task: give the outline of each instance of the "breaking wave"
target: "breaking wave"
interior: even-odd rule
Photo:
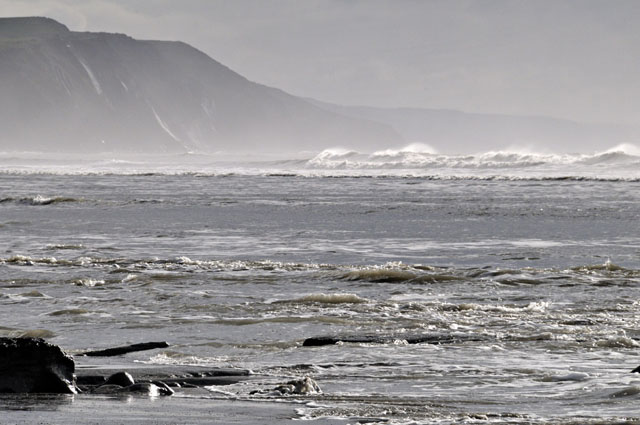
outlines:
[[[0,258],[0,265],[19,267],[98,269],[106,270],[110,275],[126,274],[125,278],[117,277],[106,279],[82,277],[71,280],[72,285],[87,287],[103,286],[109,282],[125,283],[135,281],[144,273],[156,280],[168,280],[168,273],[197,272],[229,273],[238,279],[245,278],[250,279],[258,275],[283,272],[298,273],[302,276],[307,274],[337,282],[360,282],[367,284],[453,285],[490,282],[494,285],[513,286],[554,285],[560,282],[565,285],[610,286],[626,286],[640,277],[640,269],[628,269],[608,261],[603,264],[584,265],[566,269],[536,269],[528,267],[520,269],[501,269],[473,268],[463,269],[415,264],[413,265],[393,262],[375,265],[323,264],[315,263],[289,263],[266,260],[262,261],[227,260],[194,260],[184,257],[163,259],[155,258],[111,258],[89,257],[63,258],[14,255],[9,257]],[[303,294],[300,298],[272,300],[276,303],[309,304],[353,304],[368,303],[368,299],[352,293],[320,293]]]
[[[284,301],[279,301],[289,303],[297,304],[295,303],[306,304],[314,303],[323,304],[357,304],[366,303],[369,301],[355,294],[347,293],[334,294],[316,293],[292,300]]]
[[[571,180],[640,181],[640,147],[632,144],[621,144],[599,152],[589,153],[558,154],[511,148],[503,150],[460,155],[441,154],[427,144],[415,143],[401,148],[393,148],[367,153],[341,148],[326,149],[316,154],[302,153],[283,154],[277,159],[273,157],[256,158],[197,153],[185,156],[148,156],[131,159],[52,159],[34,154],[26,155],[22,158],[0,153],[0,174],[111,175],[144,176],[148,177],[183,175],[201,177],[260,176],[279,178],[284,177],[412,177],[433,180]],[[32,198],[0,198],[0,203],[19,202],[40,205],[75,201],[69,198],[36,196]]]
[[[630,144],[622,144],[605,151],[591,154],[563,154],[541,153],[514,150],[492,151],[467,155],[448,155],[440,154],[426,145],[410,145],[404,148],[396,150],[390,149],[367,154],[341,149],[327,149],[308,161],[306,165],[311,168],[328,169],[440,169],[444,168],[457,169],[515,169],[531,167],[552,166],[571,166],[609,164],[640,165],[640,148]]]
[[[49,205],[61,203],[66,203],[81,202],[81,200],[75,198],[69,197],[58,196],[50,197],[46,197],[41,195],[37,195],[33,197],[19,197],[21,198],[10,197],[0,198],[0,204],[5,203],[14,203],[26,205],[32,205],[36,206]]]

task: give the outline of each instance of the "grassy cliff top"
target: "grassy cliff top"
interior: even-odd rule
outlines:
[[[20,17],[16,18],[0,18],[0,38],[19,39],[34,37],[45,37],[55,35],[68,33],[69,29],[64,25],[52,19],[43,17]]]

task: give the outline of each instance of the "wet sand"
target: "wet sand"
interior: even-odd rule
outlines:
[[[0,395],[0,422],[4,424],[257,424],[276,424],[292,422],[296,416],[295,409],[301,405],[293,402],[262,402],[235,400],[178,394],[170,397],[120,396],[110,396],[84,394],[75,396],[57,395]],[[345,424],[342,420],[316,420],[313,424]]]
[[[171,396],[150,396],[143,394],[91,394],[85,385],[85,392],[75,395],[31,394],[0,394],[0,423],[5,424],[277,424],[290,422],[299,417],[295,411],[309,401],[304,396],[293,397],[289,400],[242,399],[210,391],[204,387],[209,386],[223,391],[226,386],[246,381],[260,382],[260,376],[251,374],[242,369],[209,368],[193,366],[161,366],[125,363],[121,359],[105,358],[95,358],[76,356],[76,373],[79,384],[90,381],[89,378],[106,377],[118,371],[126,371],[132,374],[136,382],[163,381],[173,386],[179,381],[188,386],[174,387],[175,394]],[[315,420],[313,424],[343,424],[344,420]]]

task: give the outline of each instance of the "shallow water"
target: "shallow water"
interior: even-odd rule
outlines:
[[[79,171],[35,173],[33,169],[0,173],[0,335],[40,335],[72,352],[164,339],[173,345],[167,349],[130,354],[119,360],[139,364],[186,364],[248,368],[264,378],[227,387],[210,388],[212,396],[254,403],[279,400],[300,401],[290,416],[388,423],[618,423],[624,420],[640,420],[640,376],[629,372],[639,364],[638,287],[640,280],[640,181],[627,169],[620,178],[531,178],[531,169],[509,168],[510,178],[495,168],[486,173],[494,178],[467,178],[461,173],[438,179],[399,172],[318,171],[313,164],[299,171],[300,161],[265,172],[157,172],[151,173],[107,172],[88,174]],[[271,388],[296,376],[314,377],[324,392],[318,395],[282,397],[251,391]],[[302,347],[304,338],[332,334],[386,336],[384,343]],[[454,342],[439,344],[406,344],[415,335],[451,336]]]

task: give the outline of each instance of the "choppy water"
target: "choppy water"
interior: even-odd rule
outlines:
[[[311,376],[320,384],[324,394],[299,397],[301,418],[332,417],[386,423],[586,423],[611,424],[640,419],[640,375],[629,372],[640,364],[639,292],[640,274],[640,157],[623,152],[524,162],[522,156],[500,157],[511,165],[490,163],[478,156],[466,160],[444,157],[449,163],[440,167],[423,163],[371,164],[373,156],[344,152],[326,152],[312,159],[224,165],[200,159],[180,166],[170,159],[159,165],[138,161],[68,162],[3,157],[0,184],[0,335],[41,335],[73,352],[145,341],[169,340],[171,348],[128,355],[126,360],[156,364],[192,364],[249,368],[266,378],[229,387],[211,388],[213,395],[259,401],[276,397],[251,391],[270,388],[293,377]],[[302,347],[304,338],[332,334],[377,334],[389,337],[388,343]],[[453,336],[456,341],[439,345],[406,343],[407,336],[427,334]],[[386,152],[386,156],[410,156],[436,160],[432,153]]]

